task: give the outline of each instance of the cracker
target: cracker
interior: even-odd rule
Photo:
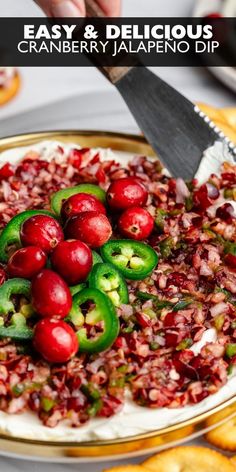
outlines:
[[[236,143],[236,131],[230,126],[226,123],[226,124],[220,121],[216,120],[214,120],[214,123],[225,135],[226,136],[233,142]]]
[[[204,103],[197,103],[197,105],[201,111],[207,115],[210,119],[214,121],[214,120],[218,120],[218,121],[222,119],[223,123],[225,121],[223,117],[221,119],[221,115],[220,110],[219,110],[216,108],[208,105]]]
[[[235,472],[235,468],[228,458],[216,451],[204,447],[190,446],[184,446],[182,447],[178,447],[161,453],[152,457],[144,462],[143,466],[147,469],[154,472],[215,472]]]
[[[6,88],[4,87],[0,88],[0,106],[4,105],[12,99],[18,92],[20,88],[21,80],[19,74],[17,73],[13,79],[11,84],[10,86]]]
[[[224,450],[231,451],[233,452],[236,451],[236,416],[214,429],[208,432],[205,437],[208,442],[209,442],[213,445]]]
[[[104,470],[103,472],[147,472],[145,468],[143,466],[139,465],[119,465],[121,466],[116,466],[112,468]]]
[[[232,463],[235,468],[236,471],[236,456],[234,456],[230,458],[231,463]]]
[[[226,108],[218,109],[210,106],[203,103],[197,103],[198,107],[214,122],[217,127],[223,131],[225,135],[231,139],[232,141],[236,143],[236,108]]]
[[[236,107],[232,108],[224,108],[220,110],[221,115],[222,115],[227,123],[231,126],[235,128],[236,126]]]

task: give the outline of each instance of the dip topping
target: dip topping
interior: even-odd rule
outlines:
[[[29,409],[36,412],[45,425],[52,427],[65,419],[73,426],[80,426],[94,416],[109,417],[120,411],[124,403],[127,390],[138,405],[154,408],[166,407],[175,408],[199,402],[224,387],[236,364],[236,326],[235,322],[236,290],[235,257],[236,229],[235,204],[236,170],[234,164],[224,163],[219,177],[214,174],[200,188],[196,179],[188,183],[165,176],[159,162],[136,156],[125,169],[109,158],[101,160],[99,152],[89,149],[74,149],[55,144],[49,150],[45,148],[28,153],[17,165],[6,163],[0,170],[0,207],[1,211],[0,260],[0,364],[1,410],[13,413]]]

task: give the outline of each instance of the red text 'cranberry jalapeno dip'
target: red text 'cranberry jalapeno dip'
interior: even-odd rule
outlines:
[[[89,428],[93,418],[103,418],[98,436],[102,438],[122,437],[124,415],[139,419],[139,426],[131,421],[127,430],[130,434],[155,429],[165,421],[172,422],[193,414],[213,399],[229,393],[236,357],[236,169],[230,162],[223,163],[219,175],[212,173],[206,182],[186,182],[166,176],[158,161],[142,157],[126,157],[125,168],[114,154],[105,150],[84,149],[53,142],[45,142],[24,151],[17,163],[8,152],[0,171],[0,208],[1,212],[0,259],[1,264],[0,309],[0,424],[8,414],[34,412],[45,426],[52,428],[59,424],[76,427],[86,432],[82,438],[95,437]],[[140,420],[144,413],[147,420],[145,427]],[[103,420],[114,416],[108,426]]]

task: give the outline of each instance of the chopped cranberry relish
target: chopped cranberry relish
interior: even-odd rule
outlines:
[[[130,305],[122,305],[117,309],[120,320],[120,333],[112,347],[101,354],[81,354],[63,365],[47,364],[38,354],[28,352],[7,339],[0,341],[0,410],[10,413],[16,413],[30,409],[36,412],[45,425],[53,427],[66,418],[72,426],[80,426],[94,416],[109,417],[121,410],[125,400],[125,389],[129,388],[136,403],[152,408],[165,407],[175,408],[199,402],[222,387],[227,381],[228,372],[236,361],[236,356],[229,358],[225,353],[226,345],[236,343],[236,266],[232,262],[236,253],[229,256],[227,243],[236,243],[236,217],[227,201],[236,199],[236,167],[224,163],[221,176],[212,175],[205,185],[199,187],[196,180],[187,185],[178,178],[178,182],[165,176],[158,161],[152,162],[145,157],[135,157],[126,169],[111,160],[101,161],[99,153],[95,155],[90,149],[73,150],[68,155],[60,145],[49,163],[36,152],[29,152],[17,166],[6,164],[0,171],[0,203],[1,217],[0,224],[2,228],[17,213],[30,208],[49,208],[50,195],[60,189],[88,182],[99,184],[106,191],[113,181],[125,177],[134,177],[144,184],[149,194],[145,207],[156,222],[154,231],[147,241],[160,255],[158,268],[145,280],[128,282]],[[204,332],[215,327],[217,339],[207,344],[196,355],[191,349],[192,345],[200,341]],[[117,228],[119,214],[113,213],[113,228]]]

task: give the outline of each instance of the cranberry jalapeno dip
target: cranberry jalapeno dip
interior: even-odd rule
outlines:
[[[110,154],[106,159],[106,152],[87,148],[83,149],[56,143],[42,143],[28,151],[16,165],[6,161],[0,170],[0,203],[2,232],[0,236],[1,281],[0,294],[0,410],[6,413],[35,412],[45,426],[53,427],[64,420],[71,426],[82,426],[94,417],[109,418],[127,408],[127,395],[132,404],[154,409],[164,408],[175,409],[189,405],[194,409],[198,403],[225,387],[236,363],[236,204],[236,169],[233,164],[223,163],[219,175],[212,174],[201,186],[196,179],[188,183],[165,176],[159,162],[143,157],[133,157],[125,168]]]

